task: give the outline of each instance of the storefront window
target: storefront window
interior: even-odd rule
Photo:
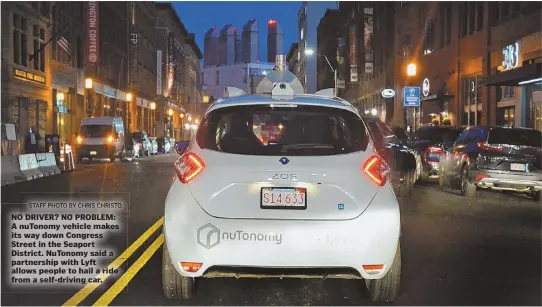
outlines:
[[[515,107],[511,106],[513,107],[509,107],[497,108],[497,115],[496,122],[498,126],[500,126],[511,127],[515,125]]]

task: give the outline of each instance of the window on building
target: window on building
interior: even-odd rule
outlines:
[[[467,9],[468,9],[469,27],[468,33],[470,34],[474,33],[476,25],[476,11],[477,3],[472,1],[473,2],[468,2]]]
[[[219,85],[220,83],[220,75],[218,69],[216,72],[216,85]]]
[[[434,50],[434,39],[435,35],[434,30],[434,18],[431,18],[426,21],[426,32],[423,44],[423,54],[429,54],[433,52]]]
[[[446,8],[446,43],[447,45],[451,44],[451,40],[452,18],[452,8],[450,4],[451,3],[447,3]]]
[[[460,15],[459,13],[460,21],[460,36],[462,37],[466,36],[468,28],[468,4],[464,2],[463,2],[461,3],[460,4],[460,10],[459,8]]]
[[[46,62],[45,53],[44,43],[45,35],[45,30],[38,26],[39,25],[34,25],[33,30],[33,56],[34,54],[33,61],[33,68],[40,71],[45,72],[45,60]]]
[[[501,86],[502,98],[504,99],[513,98],[515,95],[515,87],[513,86],[503,86],[502,88]]]
[[[542,82],[538,82],[533,84],[533,90],[531,91],[535,92],[539,92],[542,91]]]
[[[304,38],[304,30],[305,29],[301,28],[300,33],[300,39],[303,40]]]
[[[440,48],[443,48],[445,45],[445,37],[446,17],[446,6],[445,2],[440,2],[439,5],[439,10],[440,30],[440,34],[439,32],[440,40]]]
[[[27,44],[27,20],[18,15],[14,14],[13,17],[13,34],[14,56],[14,63],[24,66],[27,66],[28,55]]]
[[[477,31],[481,31],[483,29],[484,17],[484,12],[485,8],[484,6],[484,2],[480,1],[481,2],[476,2],[476,6],[477,6],[476,10],[477,16],[477,22],[476,29]]]

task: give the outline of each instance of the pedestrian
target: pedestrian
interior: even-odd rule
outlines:
[[[25,152],[28,153],[35,153],[39,152],[39,145],[38,143],[41,138],[39,134],[35,129],[31,127],[27,136],[26,141]]]

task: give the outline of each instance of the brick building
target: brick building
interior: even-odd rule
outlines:
[[[30,128],[34,127],[42,137],[39,146],[44,149],[44,135],[53,130],[51,118],[53,113],[52,94],[52,73],[49,59],[51,51],[50,45],[42,48],[52,30],[51,15],[51,2],[7,2],[2,4],[2,25],[1,29],[2,45],[2,82],[1,89],[2,111],[2,123],[11,123],[15,125],[17,141],[17,152],[24,153],[24,141]]]
[[[463,126],[471,124],[489,124],[526,126],[535,127],[537,113],[540,107],[539,82],[523,86],[519,82],[531,80],[540,75],[540,3],[530,2],[467,2],[463,3],[431,2],[402,3],[396,3],[395,26],[395,89],[397,94],[394,122],[403,124],[405,117],[408,124],[418,126],[429,122],[433,119],[441,120],[445,117],[450,117],[452,125]],[[410,108],[406,113],[402,105],[402,90],[405,85],[420,86],[422,90],[421,107],[416,109]],[[409,63],[414,63],[417,67],[416,77],[406,77],[406,68]]]

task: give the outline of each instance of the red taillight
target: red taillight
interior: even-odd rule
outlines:
[[[477,145],[480,149],[494,151],[499,152],[503,152],[504,150],[504,148],[503,147],[493,146],[486,143],[488,142],[478,142]]]
[[[204,162],[196,154],[192,153],[185,153],[175,164],[175,170],[179,179],[183,183],[188,183],[192,180],[204,170],[205,166]]]
[[[483,174],[478,174],[480,175],[476,175],[475,180],[475,181],[479,181],[485,178],[487,178],[490,176]]]
[[[202,265],[202,263],[194,262],[180,262],[180,264],[181,266],[184,271],[193,273],[198,272]]]
[[[386,182],[389,168],[385,161],[379,156],[373,155],[365,162],[362,168],[364,173],[379,186],[383,186]]]

